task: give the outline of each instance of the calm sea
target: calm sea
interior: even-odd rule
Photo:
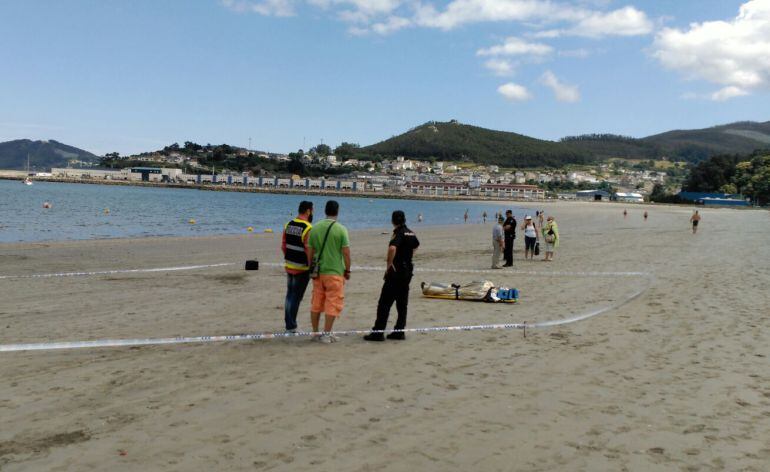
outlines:
[[[279,232],[289,216],[294,214],[300,201],[306,198],[314,202],[317,220],[322,213],[327,197],[282,195],[82,184],[35,182],[33,186],[26,186],[18,181],[0,180],[0,242],[23,242],[161,236],[195,236],[245,233],[250,225],[257,233],[269,228]],[[398,209],[405,211],[409,226],[462,224],[465,211],[469,211],[469,222],[479,222],[484,211],[491,216],[505,208],[499,201],[486,203],[377,199],[338,197],[340,208],[339,221],[351,229],[389,227],[391,211]],[[522,207],[512,207],[518,219],[527,211]],[[424,223],[416,223],[419,212],[423,215]],[[43,209],[44,202],[50,202],[53,208]],[[196,224],[188,223],[193,218]]]

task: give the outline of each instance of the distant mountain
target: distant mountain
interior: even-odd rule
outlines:
[[[660,159],[664,157],[674,160],[698,162],[718,154],[747,154],[759,149],[770,149],[770,123],[740,122],[703,129],[671,131],[642,138],[637,138],[607,134],[596,134],[567,137],[557,142],[542,140],[510,132],[496,131],[451,121],[447,122],[430,122],[399,135],[361,149],[371,156],[379,155],[385,157],[401,156],[420,159],[432,158],[455,161],[470,160],[484,164],[495,164],[507,167],[559,167],[565,164],[581,164],[615,157],[631,159]]]
[[[613,135],[587,135],[563,138],[561,142],[574,148],[588,153],[600,159],[615,157],[635,159],[658,159],[665,157],[675,160],[683,160],[693,162],[700,162],[715,155],[728,154],[748,154],[756,150],[770,148],[770,122],[761,123],[753,122],[738,122],[702,129],[670,131],[640,139]]]
[[[770,121],[765,123],[749,122],[739,122],[703,129],[671,131],[647,137],[641,140],[657,147],[661,154],[695,162],[700,161],[719,154],[747,154],[759,149],[770,149]]]
[[[41,171],[56,167],[66,167],[70,160],[78,160],[88,162],[98,162],[98,157],[91,153],[53,140],[39,141],[33,141],[26,139],[22,139],[0,143],[0,169],[16,169],[21,170],[26,169],[28,154],[30,161],[30,168],[37,171]]]
[[[465,160],[483,164],[494,164],[507,167],[559,167],[565,164],[576,163],[588,163],[594,160],[591,154],[563,143],[541,140],[510,132],[497,131],[459,123],[455,120],[448,122],[430,122],[412,129],[402,134],[361,149],[372,157],[378,155],[387,157],[398,156],[419,159],[435,158],[441,160],[461,161]]]

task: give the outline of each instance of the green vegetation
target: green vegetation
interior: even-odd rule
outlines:
[[[481,164],[493,164],[505,167],[525,168],[534,167],[546,167],[557,168],[569,164],[588,164],[595,160],[590,154],[573,148],[565,144],[541,140],[510,132],[496,131],[458,123],[454,122],[429,122],[403,134],[362,149],[368,153],[368,158],[401,156],[423,160],[470,161]]]
[[[745,195],[761,205],[767,205],[770,201],[770,151],[757,151],[748,156],[731,155],[723,156],[716,156],[693,167],[683,186],[684,191],[703,192],[716,192]]]

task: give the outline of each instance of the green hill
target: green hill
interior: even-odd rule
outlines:
[[[496,131],[451,121],[452,122],[429,122],[400,135],[361,149],[372,157],[379,155],[384,157],[403,156],[408,158],[423,159],[435,158],[440,160],[463,161],[471,161],[483,164],[494,164],[506,167],[559,167],[565,164],[588,163],[594,160],[591,154],[561,143],[537,139],[510,132]]]
[[[33,141],[26,139],[22,139],[0,143],[0,168],[21,170],[26,169],[27,161],[27,156],[29,156],[31,170],[41,171],[56,167],[66,167],[70,160],[78,160],[88,162],[98,162],[98,157],[91,153],[53,140],[41,141]]]
[[[568,164],[581,164],[613,158],[641,159],[645,160],[666,158],[694,162],[699,162],[712,156],[723,154],[748,154],[758,149],[770,149],[770,123],[740,122],[703,129],[671,131],[642,138],[637,138],[607,134],[595,134],[566,137],[557,142],[542,140],[510,132],[498,131],[453,122],[429,122],[402,134],[361,149],[370,157],[378,156],[387,157],[401,156],[418,159],[434,159],[460,161],[466,160],[484,164],[495,164],[507,167],[558,167]]]
[[[737,122],[729,124],[702,129],[688,130],[675,130],[643,138],[642,141],[654,145],[661,155],[672,157],[693,162],[697,162],[718,154],[748,154],[758,149],[765,149],[770,148],[770,122],[759,123],[755,122]]]

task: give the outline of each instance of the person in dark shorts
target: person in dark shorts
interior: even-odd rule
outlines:
[[[534,260],[535,252],[535,244],[539,238],[536,226],[531,216],[527,215],[521,229],[523,230],[525,238],[525,259],[529,258]]]
[[[506,218],[503,224],[505,239],[504,255],[505,261],[504,267],[509,267],[513,266],[513,247],[516,236],[516,232],[517,222],[511,210],[505,211]]]
[[[390,310],[395,301],[398,317],[394,327],[394,331],[387,335],[387,339],[400,340],[405,340],[405,335],[403,331],[406,327],[409,286],[413,273],[413,254],[420,244],[414,232],[406,226],[406,219],[403,211],[397,210],[392,213],[393,234],[388,246],[387,259],[387,266],[377,308],[377,316],[372,332],[363,338],[367,341],[384,341],[385,337],[383,332],[386,328]]]
[[[701,219],[701,217],[698,210],[696,210],[692,216],[691,215],[690,221],[692,225],[692,234],[696,234],[699,222]]]

